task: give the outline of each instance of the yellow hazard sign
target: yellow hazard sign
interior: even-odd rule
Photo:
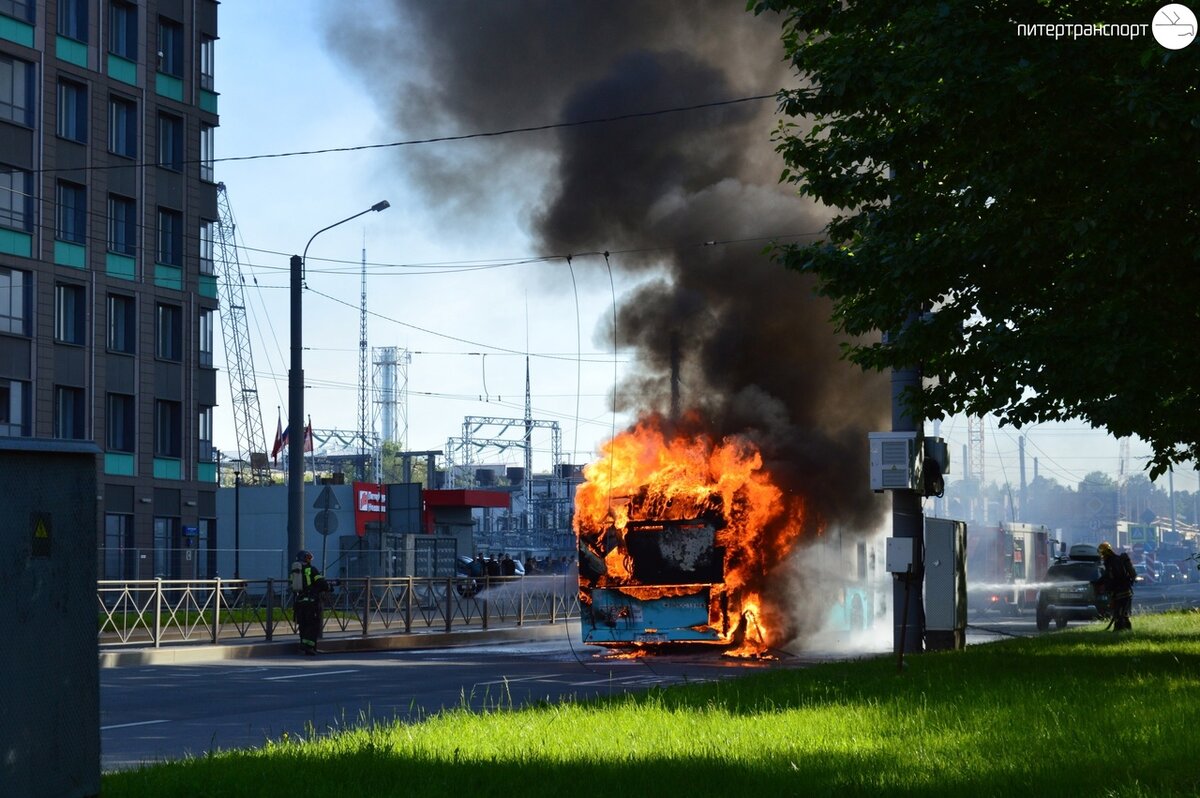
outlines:
[[[35,557],[47,557],[51,556],[52,520],[50,513],[36,512],[31,515],[32,538],[31,555]]]

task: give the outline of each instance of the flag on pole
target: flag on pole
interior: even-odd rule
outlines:
[[[307,425],[304,431],[304,443],[303,452],[313,452],[313,436],[312,431],[311,416],[309,416]]]
[[[286,433],[283,429],[281,423],[281,417],[277,417],[277,430],[271,454],[273,460],[278,464],[278,453],[282,450],[286,443]]]

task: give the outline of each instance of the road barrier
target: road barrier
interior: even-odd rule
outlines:
[[[579,618],[578,583],[574,576],[548,575],[544,576],[461,578],[368,577],[331,580],[333,591],[323,595],[325,634],[372,636],[553,624]],[[97,583],[99,642],[101,650],[181,644],[268,642],[297,635],[288,580],[213,579],[102,580]]]

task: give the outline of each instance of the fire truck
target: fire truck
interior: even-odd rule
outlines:
[[[969,609],[976,612],[994,611],[1017,616],[1027,609],[1035,610],[1039,584],[1045,580],[1047,569],[1062,545],[1045,526],[1005,521],[999,525],[970,528],[967,534],[967,581]]]

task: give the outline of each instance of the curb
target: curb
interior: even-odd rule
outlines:
[[[576,640],[580,637],[579,620],[572,620],[554,624],[486,630],[472,630],[444,633],[427,632],[412,634],[326,638],[320,642],[320,650],[327,654],[379,651],[437,649],[510,643],[547,641],[569,636]],[[107,650],[99,652],[99,667],[106,668],[158,665],[183,665],[265,657],[295,658],[298,654],[298,642],[293,640],[282,642],[265,642],[238,644],[202,645],[179,644],[157,648],[144,648],[125,650]]]

